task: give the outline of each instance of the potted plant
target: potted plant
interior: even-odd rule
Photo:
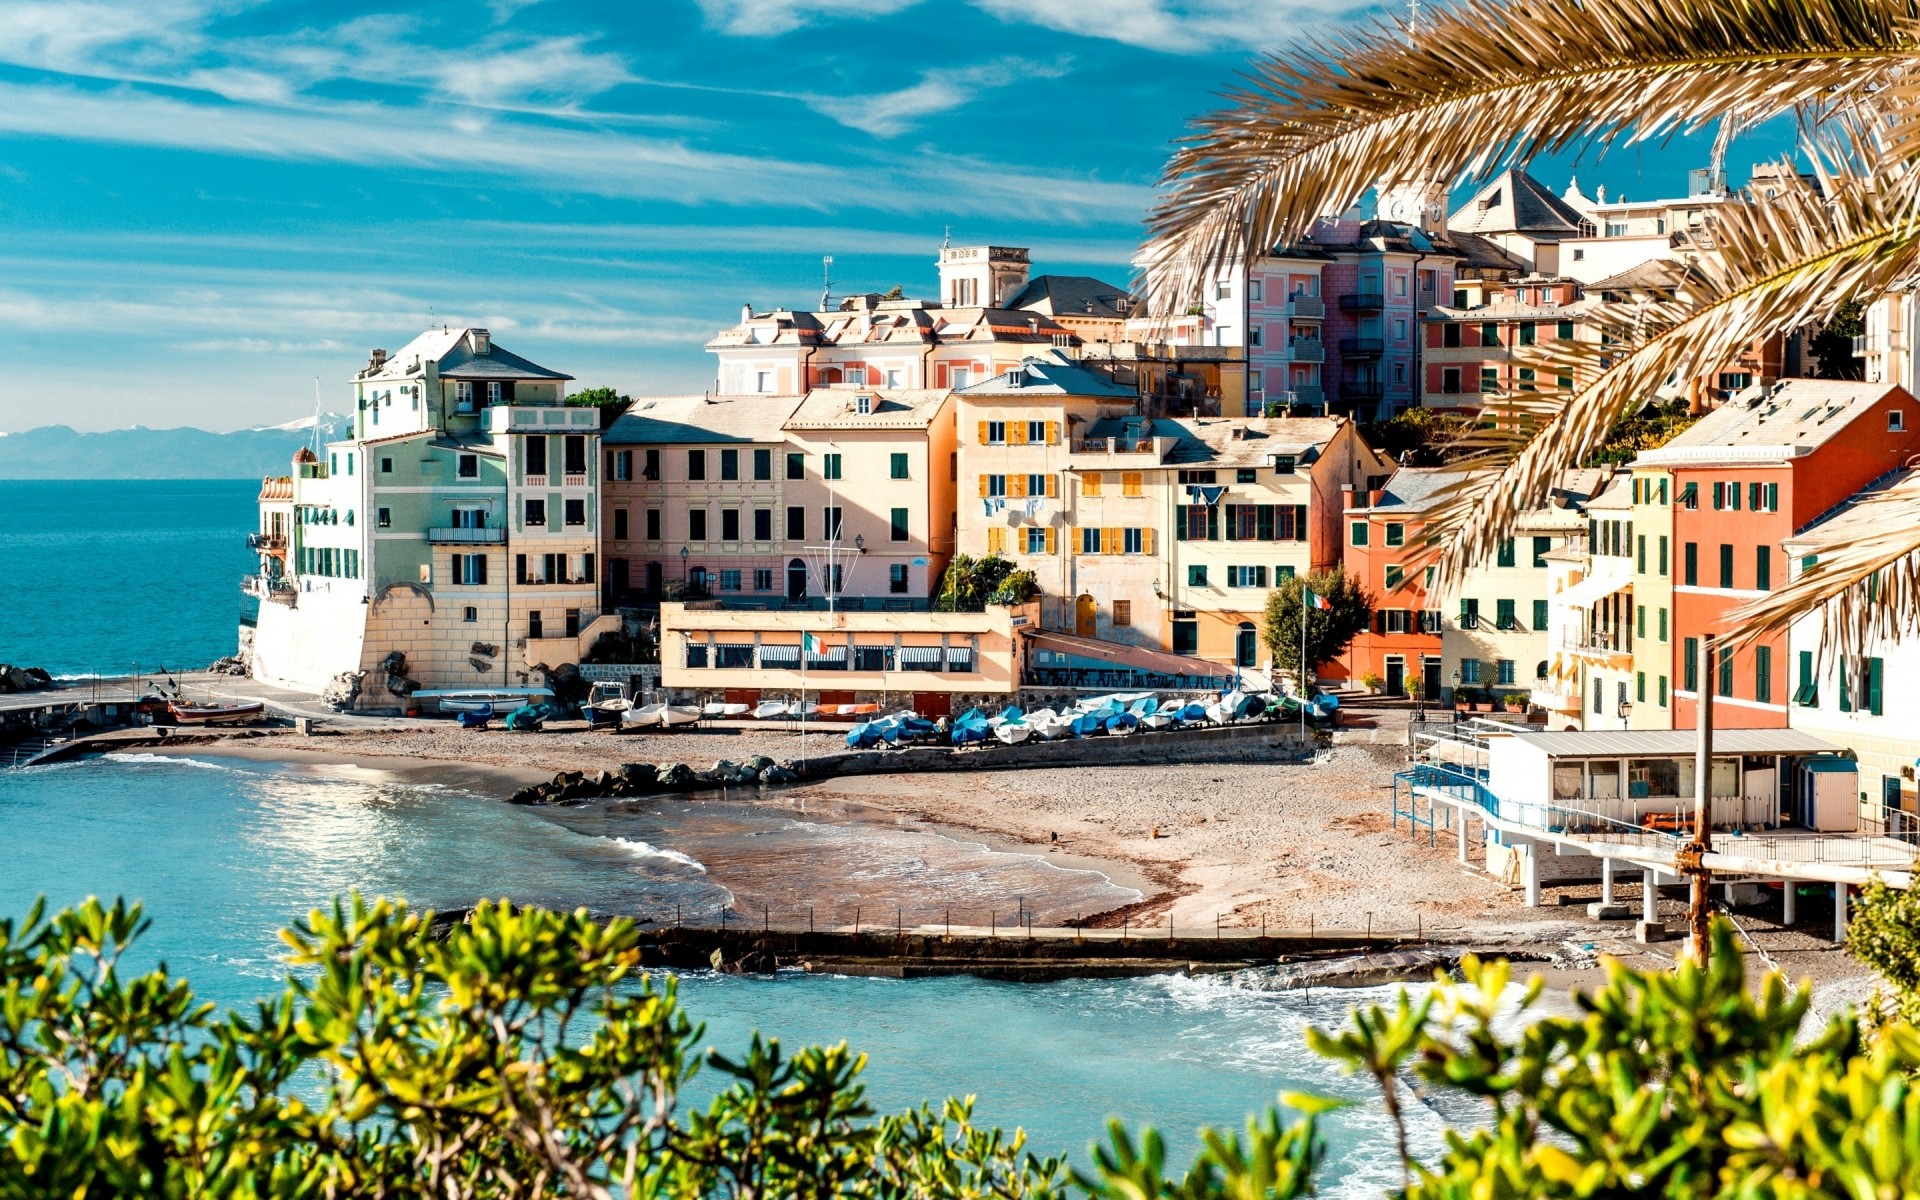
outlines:
[[[1471,712],[1473,707],[1473,696],[1471,690],[1455,686],[1452,693],[1453,704],[1456,712],[1461,713]]]
[[[1512,713],[1524,713],[1529,705],[1528,697],[1521,693],[1515,692],[1504,695],[1503,702],[1506,711]]]
[[[1370,672],[1365,672],[1360,676],[1360,681],[1370,694],[1379,695],[1384,685],[1384,680],[1380,675]]]
[[[1490,713],[1495,709],[1495,700],[1492,692],[1481,690],[1475,693],[1475,711]]]

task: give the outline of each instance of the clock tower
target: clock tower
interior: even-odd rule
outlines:
[[[1428,179],[1377,185],[1377,213],[1380,220],[1413,226],[1433,237],[1444,237],[1446,233],[1448,190],[1445,181]]]

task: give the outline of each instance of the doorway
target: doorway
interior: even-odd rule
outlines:
[[[1081,594],[1075,601],[1075,631],[1080,637],[1097,637],[1096,605],[1093,597],[1088,594]]]
[[[808,592],[807,569],[803,561],[797,558],[790,561],[787,568],[787,599],[792,600],[804,600]]]
[[[1406,661],[1400,656],[1388,656],[1385,661],[1385,682],[1384,693],[1389,696],[1405,696]]]
[[[1422,663],[1422,689],[1424,700],[1437,703],[1441,698],[1442,676],[1442,661],[1439,657],[1424,656]]]
[[[647,563],[645,567],[645,580],[646,592],[649,597],[657,601],[662,597],[664,591],[663,568],[661,563],[656,561]]]
[[[1241,622],[1238,626],[1236,638],[1236,666],[1250,668],[1257,665],[1258,641],[1255,626],[1250,622]]]

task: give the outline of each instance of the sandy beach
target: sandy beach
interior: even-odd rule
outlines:
[[[1390,711],[1359,718],[1311,763],[1066,767],[1054,769],[958,771],[923,777],[861,776],[820,781],[766,795],[766,803],[830,805],[967,833],[998,847],[1035,851],[1063,864],[1102,866],[1148,894],[1141,903],[1103,915],[1102,923],[1196,927],[1344,930],[1425,934],[1546,959],[1592,950],[1638,966],[1669,965],[1679,944],[1635,945],[1630,923],[1592,923],[1579,906],[1598,898],[1597,885],[1547,888],[1542,907],[1527,909],[1518,892],[1457,861],[1453,842],[1390,828],[1389,781],[1404,759],[1404,729]],[[458,773],[461,786],[499,795],[562,770],[600,770],[628,762],[685,762],[697,768],[759,754],[786,761],[802,755],[801,737],[789,730],[751,726],[641,735],[556,731],[533,737],[436,724],[346,731],[309,739],[282,736],[218,742],[218,752],[285,760],[350,761],[403,772]],[[1833,943],[1816,935],[1820,922],[1809,914],[1799,930],[1784,930],[1755,915],[1740,918],[1755,951],[1794,977],[1811,976],[1834,996],[1864,995],[1868,973]],[[840,731],[821,729],[807,736],[808,754],[839,749]],[[1685,906],[1676,891],[1660,898],[1661,916],[1676,924]],[[1618,886],[1620,900],[1639,910],[1638,883]]]

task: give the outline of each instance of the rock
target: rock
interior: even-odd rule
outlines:
[[[1237,972],[1233,979],[1234,985],[1252,990],[1283,991],[1319,987],[1363,987],[1402,982],[1430,982],[1435,971],[1451,969],[1458,961],[1458,953],[1441,950],[1413,950],[1349,956],[1284,964],[1270,970],[1260,969]]]
[[[1634,941],[1639,944],[1652,944],[1662,942],[1668,939],[1668,932],[1664,923],[1659,921],[1643,921],[1635,921],[1634,932]]]
[[[249,674],[249,667],[246,657],[242,655],[233,655],[217,659],[206,668],[209,673],[243,677]]]
[[[1602,921],[1623,921],[1631,918],[1633,910],[1626,904],[1607,904],[1597,901],[1589,903],[1586,907],[1587,914],[1592,919]]]
[[[734,772],[738,765],[730,760],[723,760],[716,761],[709,773],[719,775],[728,775]]]
[[[774,760],[764,755],[755,755],[746,760],[746,765],[757,773],[762,772],[774,765]]]
[[[659,771],[652,764],[638,763],[627,763],[620,766],[617,774],[628,794],[644,794],[651,791],[658,786]]]
[[[798,777],[790,769],[777,765],[769,765],[760,771],[758,777],[759,782],[764,785],[782,785],[795,782]]]
[[[320,700],[338,711],[352,708],[360,695],[363,672],[342,672],[334,677],[321,692]]]
[[[590,689],[588,683],[583,677],[577,665],[566,662],[546,672],[547,684],[554,692],[556,701],[563,707],[570,707],[585,699]]]
[[[541,805],[547,803],[549,794],[549,785],[539,784],[521,788],[510,795],[507,799],[507,803],[519,805]]]
[[[39,668],[26,668],[9,665],[0,665],[0,694],[44,690],[53,686],[53,681],[48,672]]]
[[[692,770],[683,763],[666,764],[659,770],[657,781],[661,787],[671,789],[684,789],[695,783],[695,776]]]

